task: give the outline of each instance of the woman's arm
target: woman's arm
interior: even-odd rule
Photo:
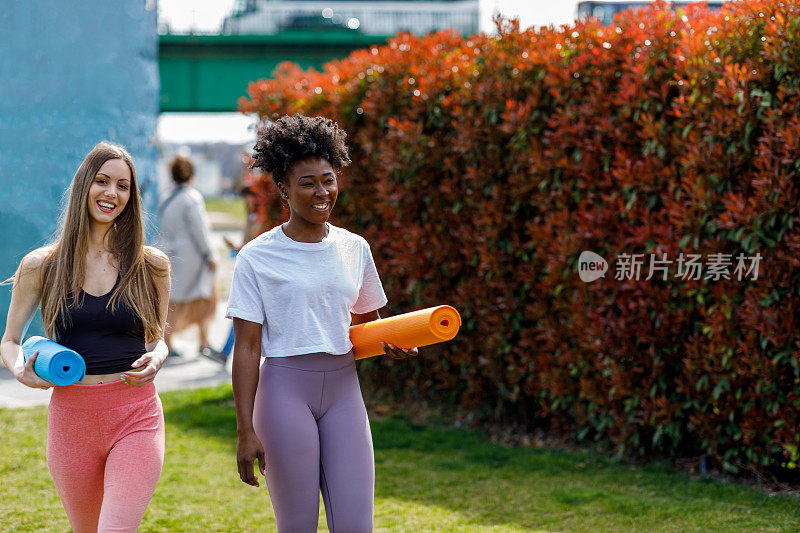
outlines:
[[[149,249],[154,252],[153,257],[161,274],[157,274],[155,281],[159,303],[159,324],[162,334],[161,338],[148,340],[145,346],[146,352],[131,365],[136,371],[129,371],[124,373],[126,382],[130,385],[140,387],[154,379],[167,357],[168,348],[163,339],[163,333],[167,315],[169,302],[170,285],[169,260],[166,255],[153,248]]]
[[[377,320],[381,318],[377,309],[368,313],[362,314],[351,313],[351,325],[355,325],[362,324],[368,322]]]
[[[237,246],[228,236],[224,235],[223,236],[223,240],[228,247],[230,249],[238,253],[240,251],[241,247],[242,246]]]
[[[382,347],[383,347],[386,354],[395,359],[404,359],[410,357],[418,356],[418,348],[403,349],[389,343],[380,342]],[[368,313],[362,314],[351,313],[351,325],[356,325],[380,319],[378,310],[375,310]]]
[[[17,380],[29,387],[46,389],[54,385],[50,382],[45,380],[36,375],[33,366],[38,352],[34,353],[25,363],[21,348],[21,341],[28,323],[36,311],[41,300],[41,284],[40,269],[47,252],[40,248],[26,255],[21,262],[14,281],[5,332],[0,343],[0,355],[5,365],[13,374]]]
[[[265,475],[265,459],[263,446],[255,433],[253,425],[253,413],[256,390],[258,386],[262,325],[258,323],[234,317],[234,357],[232,367],[232,381],[237,423],[237,465],[241,480],[249,485],[260,486],[253,470],[253,464],[257,459],[261,475]]]

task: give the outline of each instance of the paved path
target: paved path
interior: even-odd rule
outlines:
[[[154,380],[158,391],[164,391],[213,386],[230,381],[230,357],[226,367],[198,355],[197,331],[194,326],[174,336],[174,346],[183,356],[179,358],[169,358]],[[220,290],[215,319],[210,328],[209,335],[210,340],[217,349],[221,349],[229,333],[231,321],[224,317],[228,292],[234,261],[228,255],[222,239],[222,235],[228,235],[235,243],[241,239],[241,231],[215,229],[212,233],[213,246],[218,252],[219,264],[218,269]],[[29,407],[48,404],[51,390],[32,389],[17,382],[9,370],[0,362],[0,408],[10,408]]]

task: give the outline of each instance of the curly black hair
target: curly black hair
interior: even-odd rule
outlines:
[[[308,117],[297,114],[293,116],[286,115],[260,129],[255,147],[252,168],[260,168],[264,171],[271,173],[274,182],[286,184],[288,170],[295,162],[310,157],[321,157],[328,161],[337,172],[351,162],[345,142],[346,134],[333,120],[322,117]]]

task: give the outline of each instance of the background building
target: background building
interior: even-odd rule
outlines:
[[[453,28],[466,35],[477,33],[480,25],[479,0],[352,0],[338,1],[303,0],[295,1],[239,0],[231,15],[226,18],[222,27],[222,32],[235,34],[254,33],[274,34],[282,31],[302,30],[358,32],[368,35],[388,36],[404,31],[421,35],[447,28]]]

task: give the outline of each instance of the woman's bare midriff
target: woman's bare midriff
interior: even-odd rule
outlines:
[[[98,384],[108,383],[114,381],[118,381],[121,379],[120,376],[123,372],[118,372],[116,373],[105,374],[97,375],[86,375],[80,383],[89,385]]]

